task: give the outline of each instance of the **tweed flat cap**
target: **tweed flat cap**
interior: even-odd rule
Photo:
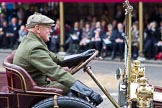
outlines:
[[[26,28],[32,28],[36,25],[38,24],[49,25],[54,26],[55,25],[54,22],[56,22],[52,19],[44,15],[43,15],[40,13],[35,12],[34,14],[28,17],[26,26],[28,27]]]

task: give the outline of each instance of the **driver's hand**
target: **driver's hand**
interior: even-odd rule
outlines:
[[[97,106],[98,105],[103,101],[103,99],[100,94],[97,93],[93,91],[90,95],[89,98],[91,103],[92,103]]]
[[[71,68],[67,67],[63,67],[64,70],[68,72],[72,71],[71,70]]]

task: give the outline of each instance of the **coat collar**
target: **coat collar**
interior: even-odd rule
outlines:
[[[42,43],[46,48],[47,46],[43,40],[37,36],[36,35],[35,33],[30,31],[31,32],[29,32],[27,37],[30,38],[35,39],[33,40],[37,40],[41,43]]]

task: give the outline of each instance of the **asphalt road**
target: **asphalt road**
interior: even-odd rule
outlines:
[[[119,81],[115,79],[115,70],[119,67],[123,69],[124,68],[124,64],[123,62],[105,61],[94,60],[88,64],[91,66],[93,71],[97,78],[105,87],[116,101],[117,101],[118,97],[118,87]],[[161,86],[162,88],[162,77],[161,79],[162,73],[162,64],[158,64],[144,63],[141,65],[144,66],[146,69],[146,78],[150,79],[149,80],[149,83],[154,86]],[[102,92],[97,86],[87,73],[84,73],[83,70],[81,70],[73,76],[76,76],[74,77],[80,80],[93,89],[101,94],[104,99],[103,103],[98,106],[98,108],[115,108],[112,104],[106,97]],[[5,57],[9,54],[7,53],[0,53],[0,70],[5,70],[2,67],[2,62],[4,58]]]

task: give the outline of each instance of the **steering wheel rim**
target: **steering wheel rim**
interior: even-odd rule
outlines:
[[[85,61],[78,66],[74,67],[70,72],[71,74],[75,74],[77,72],[82,68],[83,68],[93,59],[98,55],[99,51],[97,50],[96,50],[91,57],[90,57]]]

